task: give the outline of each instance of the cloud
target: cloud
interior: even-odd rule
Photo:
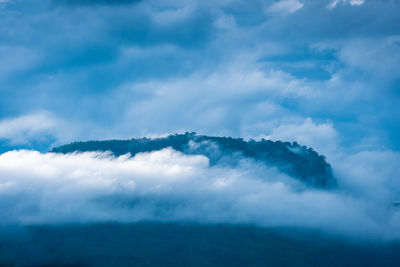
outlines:
[[[343,63],[347,64],[352,69],[356,71],[362,71],[372,77],[372,78],[379,79],[384,82],[392,80],[396,80],[400,78],[400,75],[394,70],[400,68],[400,35],[395,35],[393,36],[389,36],[385,38],[363,39],[354,39],[345,43],[338,54]],[[378,62],[384,62],[384,64],[375,64]]]
[[[394,202],[399,202],[400,197],[399,195],[398,188],[400,188],[400,182],[398,178],[400,173],[400,166],[397,164],[400,159],[400,153],[387,150],[375,151],[371,150],[367,150],[345,156],[347,155],[340,154],[335,158],[336,172],[342,177],[341,182],[343,188],[346,188],[354,194],[360,195],[377,203]]]
[[[352,7],[349,1],[332,11],[325,8],[329,1],[191,1],[143,1],[137,4],[118,6],[111,6],[103,1],[74,1],[89,8],[53,8],[44,1],[18,1],[1,9],[0,24],[0,57],[5,58],[0,65],[0,118],[5,119],[38,110],[48,110],[64,121],[82,127],[78,139],[120,138],[192,130],[204,133],[251,137],[268,134],[279,125],[303,120],[309,117],[332,122],[344,140],[351,139],[348,144],[353,145],[360,140],[376,140],[373,145],[398,149],[399,143],[395,137],[398,132],[398,74],[398,44],[399,4],[395,1],[367,1],[359,8]],[[266,5],[286,14],[294,13],[289,16],[272,15],[264,10]],[[154,123],[154,117],[161,119]]]
[[[350,0],[350,4],[353,5],[360,5],[364,4],[365,0]]]
[[[331,2],[327,7],[327,8],[331,9],[335,8],[339,1],[337,0],[335,0]]]
[[[0,144],[6,147],[18,147],[31,148],[33,147],[47,151],[53,146],[61,143],[73,141],[79,132],[79,124],[71,122],[67,122],[59,118],[54,114],[48,111],[42,110],[23,115],[0,120]]]
[[[280,116],[285,116],[289,112],[275,102],[282,98],[293,99],[299,98],[312,99],[319,94],[306,83],[282,71],[274,70],[267,73],[247,65],[245,59],[239,58],[228,66],[223,65],[220,70],[205,74],[201,72],[179,79],[173,79],[160,82],[145,82],[128,85],[120,92],[125,99],[130,95],[132,100],[125,111],[125,121],[136,121],[136,128],[149,129],[150,122],[144,114],[150,114],[160,122],[152,127],[154,131],[165,132],[185,131],[189,130],[204,133],[220,135],[240,135],[248,137],[253,137],[272,129],[267,125],[270,119],[278,120]],[[138,100],[133,97],[138,92],[148,92],[147,97]],[[142,132],[141,135],[147,135],[149,132]]]
[[[304,5],[304,4],[297,0],[282,0],[273,4],[267,8],[267,11],[273,13],[292,14],[301,9]]]
[[[103,6],[122,5],[126,5],[140,2],[142,0],[56,0],[58,1],[53,1],[54,4],[62,5],[75,6]]]
[[[325,155],[331,155],[339,146],[339,135],[331,122],[321,123],[320,124],[316,123],[310,118],[306,118],[304,121],[295,123],[282,124],[272,130],[271,134],[268,137],[274,140],[282,140],[295,141],[299,143],[313,148]]]
[[[24,115],[19,117],[4,119],[0,121],[0,139],[5,139],[10,141],[14,144],[27,144],[31,139],[36,138],[40,138],[41,135],[46,135],[46,132],[50,132],[54,130],[57,126],[57,122],[55,118],[49,113],[45,112],[38,112],[32,114]]]
[[[301,188],[293,180],[277,171],[244,159],[236,167],[216,166],[210,167],[207,157],[195,155],[185,155],[169,148],[155,152],[139,154],[132,158],[126,155],[117,158],[104,153],[59,154],[20,150],[8,152],[0,155],[0,194],[2,198],[0,213],[3,225],[12,224],[20,224],[25,225],[88,222],[132,222],[144,220],[179,222],[222,223],[236,223],[253,224],[266,227],[275,226],[285,226],[317,229],[346,236],[359,236],[367,238],[394,239],[400,238],[400,230],[398,222],[400,218],[399,210],[394,208],[386,201],[374,202],[365,197],[348,192],[334,191],[323,191]],[[366,173],[365,179],[373,179],[376,173],[370,174]],[[381,189],[390,184],[383,183]],[[368,186],[364,190],[371,191]]]
[[[359,6],[364,4],[365,0],[335,0],[331,2],[330,3],[327,7],[328,9],[332,9],[336,7],[339,4],[345,4],[349,3],[352,6]]]

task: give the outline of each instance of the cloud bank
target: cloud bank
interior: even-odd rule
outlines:
[[[0,192],[1,200],[0,215],[2,225],[17,224],[23,225],[44,224],[106,222],[133,222],[145,220],[169,222],[186,222],[244,224],[250,224],[268,227],[275,226],[297,227],[320,230],[329,233],[353,237],[376,238],[382,240],[395,240],[400,238],[400,210],[391,204],[399,192],[399,184],[393,176],[399,169],[388,169],[380,171],[382,166],[372,159],[377,157],[375,153],[356,155],[342,164],[338,175],[341,186],[339,190],[329,191],[321,191],[302,187],[291,178],[272,168],[244,159],[236,167],[216,165],[211,167],[207,157],[196,155],[186,155],[171,149],[164,149],[156,152],[137,154],[134,158],[128,155],[114,157],[106,153],[97,153],[59,154],[22,150],[6,152],[0,155]],[[400,160],[400,155],[381,152],[380,163],[390,167],[386,162]],[[363,171],[364,164],[357,168],[352,167],[361,162],[368,166],[369,170]]]

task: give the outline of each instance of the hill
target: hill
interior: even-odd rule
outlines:
[[[329,163],[327,163],[325,157],[319,154],[311,148],[295,143],[266,140],[257,141],[253,140],[246,141],[241,138],[222,137],[218,137],[199,135],[195,133],[186,133],[184,134],[176,134],[161,138],[142,138],[126,140],[116,140],[94,141],[76,142],[53,148],[52,152],[59,153],[66,153],[96,151],[110,151],[116,156],[118,156],[129,153],[133,156],[138,153],[155,151],[170,147],[185,154],[196,155],[200,154],[209,158],[211,166],[219,164],[225,164],[236,165],[242,158],[252,159],[258,162],[262,162],[267,166],[278,168],[282,172],[314,187],[323,188],[333,187],[336,183],[332,173],[332,169]]]
[[[47,266],[57,267],[148,266],[311,266],[352,266],[385,267],[400,266],[400,243],[355,242],[350,240],[336,238],[313,231],[285,228],[261,228],[243,225],[166,224],[150,222],[142,222],[133,224],[105,224],[43,225],[9,229],[5,232],[0,232],[0,266],[42,267]]]

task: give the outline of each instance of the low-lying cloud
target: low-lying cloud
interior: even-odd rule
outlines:
[[[0,215],[3,225],[14,224],[27,225],[40,224],[111,222],[135,222],[145,220],[154,221],[247,224],[269,227],[278,226],[296,227],[321,230],[340,235],[392,240],[400,238],[400,209],[393,205],[394,197],[399,194],[398,184],[394,176],[398,173],[392,163],[400,158],[398,154],[381,152],[382,162],[387,162],[386,171],[377,172],[379,166],[369,165],[369,170],[362,173],[363,166],[376,154],[362,154],[354,156],[345,164],[341,164],[338,173],[340,188],[336,190],[325,191],[306,188],[276,169],[244,159],[235,167],[218,165],[210,167],[208,158],[200,155],[186,155],[168,148],[156,152],[137,154],[134,158],[127,155],[115,157],[107,153],[96,152],[68,154],[45,153],[23,150],[6,152],[0,155]],[[373,191],[379,189],[379,198],[374,197]]]

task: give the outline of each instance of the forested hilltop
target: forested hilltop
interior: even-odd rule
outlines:
[[[241,138],[221,137],[216,137],[200,135],[196,135],[196,133],[186,133],[184,134],[176,134],[161,138],[142,138],[126,140],[114,140],[96,141],[76,142],[53,148],[52,152],[60,153],[64,153],[96,151],[110,151],[116,156],[118,156],[129,153],[133,156],[138,153],[155,151],[169,147],[186,154],[199,154],[207,156],[210,160],[210,165],[223,164],[237,164],[239,160],[244,157],[253,159],[257,161],[262,162],[268,166],[277,167],[280,171],[298,179],[307,184],[316,187],[333,187],[336,183],[332,174],[331,166],[326,161],[324,156],[320,155],[311,148],[307,148],[296,143],[266,140],[256,141],[254,140],[246,141]]]

